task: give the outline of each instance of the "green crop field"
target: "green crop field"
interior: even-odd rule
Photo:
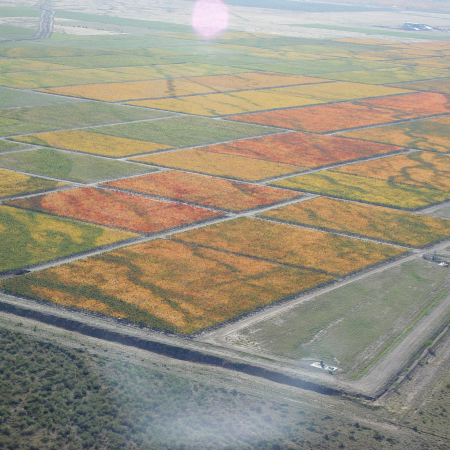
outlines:
[[[156,169],[149,166],[105,159],[93,156],[70,153],[48,148],[42,148],[34,150],[15,152],[8,152],[0,155],[0,167],[8,168],[35,174],[42,175],[64,180],[85,183],[153,172]]]
[[[98,127],[87,130],[93,132],[114,136],[142,140],[167,145],[174,147],[187,147],[203,145],[218,142],[273,133],[275,129],[262,126],[246,124],[240,124],[224,121],[220,121],[192,116],[183,116],[149,122],[141,122],[103,127]],[[148,113],[156,114],[155,110]],[[145,111],[142,108],[137,111]]]
[[[236,339],[269,353],[295,359],[309,358],[329,361],[342,365],[348,378],[358,376],[392,344],[406,335],[422,316],[430,312],[450,291],[450,286],[447,279],[447,271],[420,258],[358,281],[354,282],[325,294],[320,295],[293,308],[285,315],[278,315],[240,331]]]
[[[76,99],[42,93],[28,92],[29,91],[22,92],[15,90],[0,87],[0,108],[5,108],[29,106],[70,102],[77,101]]]

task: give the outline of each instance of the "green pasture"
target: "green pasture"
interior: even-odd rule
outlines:
[[[23,7],[0,7],[0,17],[40,17],[41,13],[40,9],[35,8]]]
[[[42,93],[31,92],[27,91],[19,91],[0,87],[0,108],[7,108],[39,105],[72,102],[77,99],[75,99],[59,96]]]
[[[112,105],[100,102],[80,101],[50,105],[19,108],[0,111],[0,135],[5,136],[69,128],[111,123],[120,123],[126,121],[149,119],[159,117],[165,117],[173,115],[173,113],[164,112],[141,108],[135,108],[127,106]]]
[[[2,140],[0,140],[0,152],[12,150],[20,148],[24,146],[25,145],[26,147],[26,144],[22,144],[22,145],[6,141]]]
[[[0,232],[0,272],[7,271],[88,250],[99,246],[134,237],[136,234],[70,220],[53,217],[35,212],[25,211],[5,206],[0,206],[0,221],[1,225]]]
[[[18,39],[29,38],[33,37],[36,32],[35,29],[13,26],[2,24],[0,24],[0,38],[7,39]]]
[[[296,359],[309,358],[338,363],[345,368],[347,377],[356,377],[362,374],[366,368],[397,342],[409,333],[417,322],[450,293],[447,277],[448,271],[438,266],[421,259],[416,259],[318,296],[291,309],[283,315],[278,315],[244,329],[238,333],[248,342],[251,342],[263,351],[285,357]]]
[[[366,202],[383,206],[393,206],[401,209],[412,210],[424,207],[450,199],[450,193],[421,187],[416,187],[367,177],[336,172],[331,170],[317,172],[293,177],[270,183],[271,185],[306,192],[328,195],[333,197]]]
[[[120,137],[142,140],[170,146],[175,148],[197,146],[236,139],[273,133],[274,129],[262,126],[217,120],[193,116],[181,116],[177,117],[147,122],[140,122],[93,128],[85,131]]]
[[[42,148],[40,149],[0,154],[0,167],[51,177],[64,180],[86,183],[153,172],[157,169],[150,166],[106,159],[93,156],[66,152],[48,148]]]

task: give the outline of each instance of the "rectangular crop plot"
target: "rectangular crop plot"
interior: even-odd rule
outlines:
[[[0,205],[0,272],[11,270],[92,249],[96,247],[136,237],[134,233],[106,228],[53,217],[35,212],[25,211],[10,207]]]
[[[232,155],[221,154],[195,149],[186,149],[173,152],[168,152],[138,157],[132,159],[132,160],[164,167],[173,168],[228,178],[247,181],[257,181],[278,176],[305,171],[304,167],[255,159]]]
[[[430,189],[435,189],[450,192],[450,156],[446,155],[426,152],[413,152],[408,154],[396,155],[377,160],[358,163],[335,169],[340,172],[384,180],[388,181],[392,183],[403,184]]]
[[[425,80],[408,82],[404,83],[399,83],[392,86],[397,87],[408,89],[433,92],[446,94],[450,95],[450,78],[440,78],[442,79]]]
[[[450,193],[426,188],[392,182],[379,179],[343,173],[333,170],[326,170],[314,173],[302,175],[274,182],[270,185],[297,190],[303,192],[309,192],[347,199],[366,202],[384,206],[391,206],[409,210],[413,210],[450,199]]]
[[[250,341],[262,352],[299,360],[303,358],[330,361],[338,360],[345,369],[345,377],[349,378],[364,374],[365,369],[395,342],[400,340],[413,330],[413,326],[436,305],[448,296],[448,272],[439,267],[421,259],[415,259],[317,296],[290,309],[288,314],[278,314],[268,319],[245,328],[230,338],[242,341]]]
[[[141,193],[179,200],[229,211],[241,211],[275,203],[297,197],[298,194],[284,190],[263,186],[254,185],[189,173],[172,170],[153,174],[108,182],[105,186]]]
[[[215,75],[200,77],[166,79],[117,83],[81,85],[57,87],[42,90],[46,92],[110,102],[158,98],[166,98],[198,94],[203,94],[224,91],[235,91],[253,89],[319,82],[324,82],[324,80],[291,75],[264,73],[242,73],[244,74]],[[395,88],[384,88],[393,90]]]
[[[66,66],[50,63],[31,60],[25,59],[20,59],[2,58],[0,61],[0,73],[18,72],[37,71],[67,70],[69,68]]]
[[[405,147],[437,152],[450,152],[450,117],[446,116],[433,119],[421,120],[394,125],[372,128],[344,133],[343,136],[375,142],[380,142],[388,144],[399,145]]]
[[[2,281],[0,287],[8,292],[118,317],[157,328],[188,334],[219,323],[329,281],[331,276],[300,269],[165,240],[156,240],[148,243],[131,246],[33,274]]]
[[[24,194],[39,192],[54,189],[64,185],[64,183],[40,178],[8,170],[0,169],[0,197],[6,197]]]
[[[7,108],[51,104],[72,102],[76,99],[66,98],[59,96],[33,92],[21,91],[0,87],[0,108]]]
[[[394,146],[375,144],[368,144],[367,142],[330,136],[320,136],[302,133],[286,133],[251,139],[242,140],[205,147],[201,150],[217,153],[234,155],[265,160],[278,163],[282,163],[311,168],[347,161],[362,159],[375,155],[399,151],[403,148]]]
[[[261,216],[291,223],[348,233],[354,235],[359,235],[391,242],[398,244],[418,247],[422,247],[450,236],[450,221],[438,219],[423,215],[363,204],[332,199],[324,197],[320,197],[261,213]]]
[[[448,70],[444,69],[431,68],[427,67],[391,67],[387,68],[379,68],[367,70],[331,73],[324,73],[323,76],[332,79],[359,83],[382,84],[402,82],[416,80],[426,80],[431,78],[448,77]]]
[[[174,235],[172,239],[208,247],[279,262],[286,264],[318,270],[340,275],[350,273],[402,254],[405,250],[387,245],[374,243],[332,234],[326,232],[304,229],[289,225],[254,219],[241,218]]]
[[[246,124],[236,124],[235,122],[223,121],[197,117],[181,116],[183,117],[176,117],[165,120],[158,120],[147,122],[140,122],[101,127],[85,130],[92,132],[111,136],[115,136],[146,141],[166,145],[172,147],[189,147],[254,136],[269,134],[275,132],[272,128]],[[138,111],[147,111],[144,109],[138,109]]]
[[[166,113],[118,105],[110,105],[98,102],[86,102],[78,101],[68,103],[12,109],[0,110],[0,136],[4,136],[67,128],[114,123],[118,123],[128,121],[150,119],[158,117],[166,117],[172,115],[172,113]]]
[[[450,113],[450,103],[448,95],[434,93],[421,93],[417,94],[410,94],[339,104],[324,105],[281,111],[274,111],[229,117],[233,120],[250,123],[287,128],[302,131],[321,133],[354,128],[378,124],[388,123],[433,115]]]
[[[37,149],[17,152],[9,152],[0,154],[0,167],[2,167],[70,181],[85,183],[152,172],[157,169],[148,166],[119,161],[115,161],[98,157],[66,152],[48,148]]]
[[[360,98],[402,93],[408,91],[389,88],[350,83],[327,83],[325,79],[317,79],[311,78],[313,84],[290,87],[261,90],[251,90],[228,93],[217,93],[179,98],[129,102],[134,105],[200,115],[215,116],[237,114],[256,111],[260,111],[309,105]]]
[[[98,134],[81,130],[67,130],[65,131],[42,133],[33,135],[21,136],[13,139],[20,142],[72,150],[99,155],[113,157],[123,157],[143,153],[147,153],[168,148],[166,145],[112,136]]]
[[[98,224],[116,227],[142,233],[151,233],[192,223],[207,220],[221,215],[221,213],[178,203],[156,200],[147,197],[105,189],[85,188],[77,188],[29,198],[14,200],[8,204],[15,206],[64,217],[89,221]]]

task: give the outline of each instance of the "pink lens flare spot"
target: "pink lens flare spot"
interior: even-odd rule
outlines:
[[[221,0],[197,0],[194,7],[192,18],[192,26],[195,32],[203,38],[206,39],[210,39],[226,30],[228,25],[228,6]]]

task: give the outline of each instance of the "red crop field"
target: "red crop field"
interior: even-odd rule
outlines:
[[[153,174],[108,182],[104,185],[126,190],[185,201],[232,211],[240,211],[274,203],[297,197],[301,194],[264,186],[255,185],[190,173],[172,170]]]
[[[355,160],[379,154],[384,154],[402,150],[401,147],[371,143],[360,140],[329,136],[318,136],[302,133],[287,133],[258,138],[235,141],[230,143],[207,146],[201,149],[212,152],[235,155],[311,168],[327,165],[339,162]]]
[[[145,233],[151,233],[195,222],[213,218],[222,215],[217,212],[172,202],[161,201],[141,196],[109,190],[85,187],[52,193],[45,195],[11,201],[10,205],[65,217],[83,220],[99,224]]]
[[[230,119],[244,122],[275,126],[297,130],[321,133],[354,128],[371,125],[388,123],[420,117],[424,117],[432,115],[450,113],[450,96],[437,93],[415,93],[410,94],[356,101],[352,102],[292,109],[234,116]]]

